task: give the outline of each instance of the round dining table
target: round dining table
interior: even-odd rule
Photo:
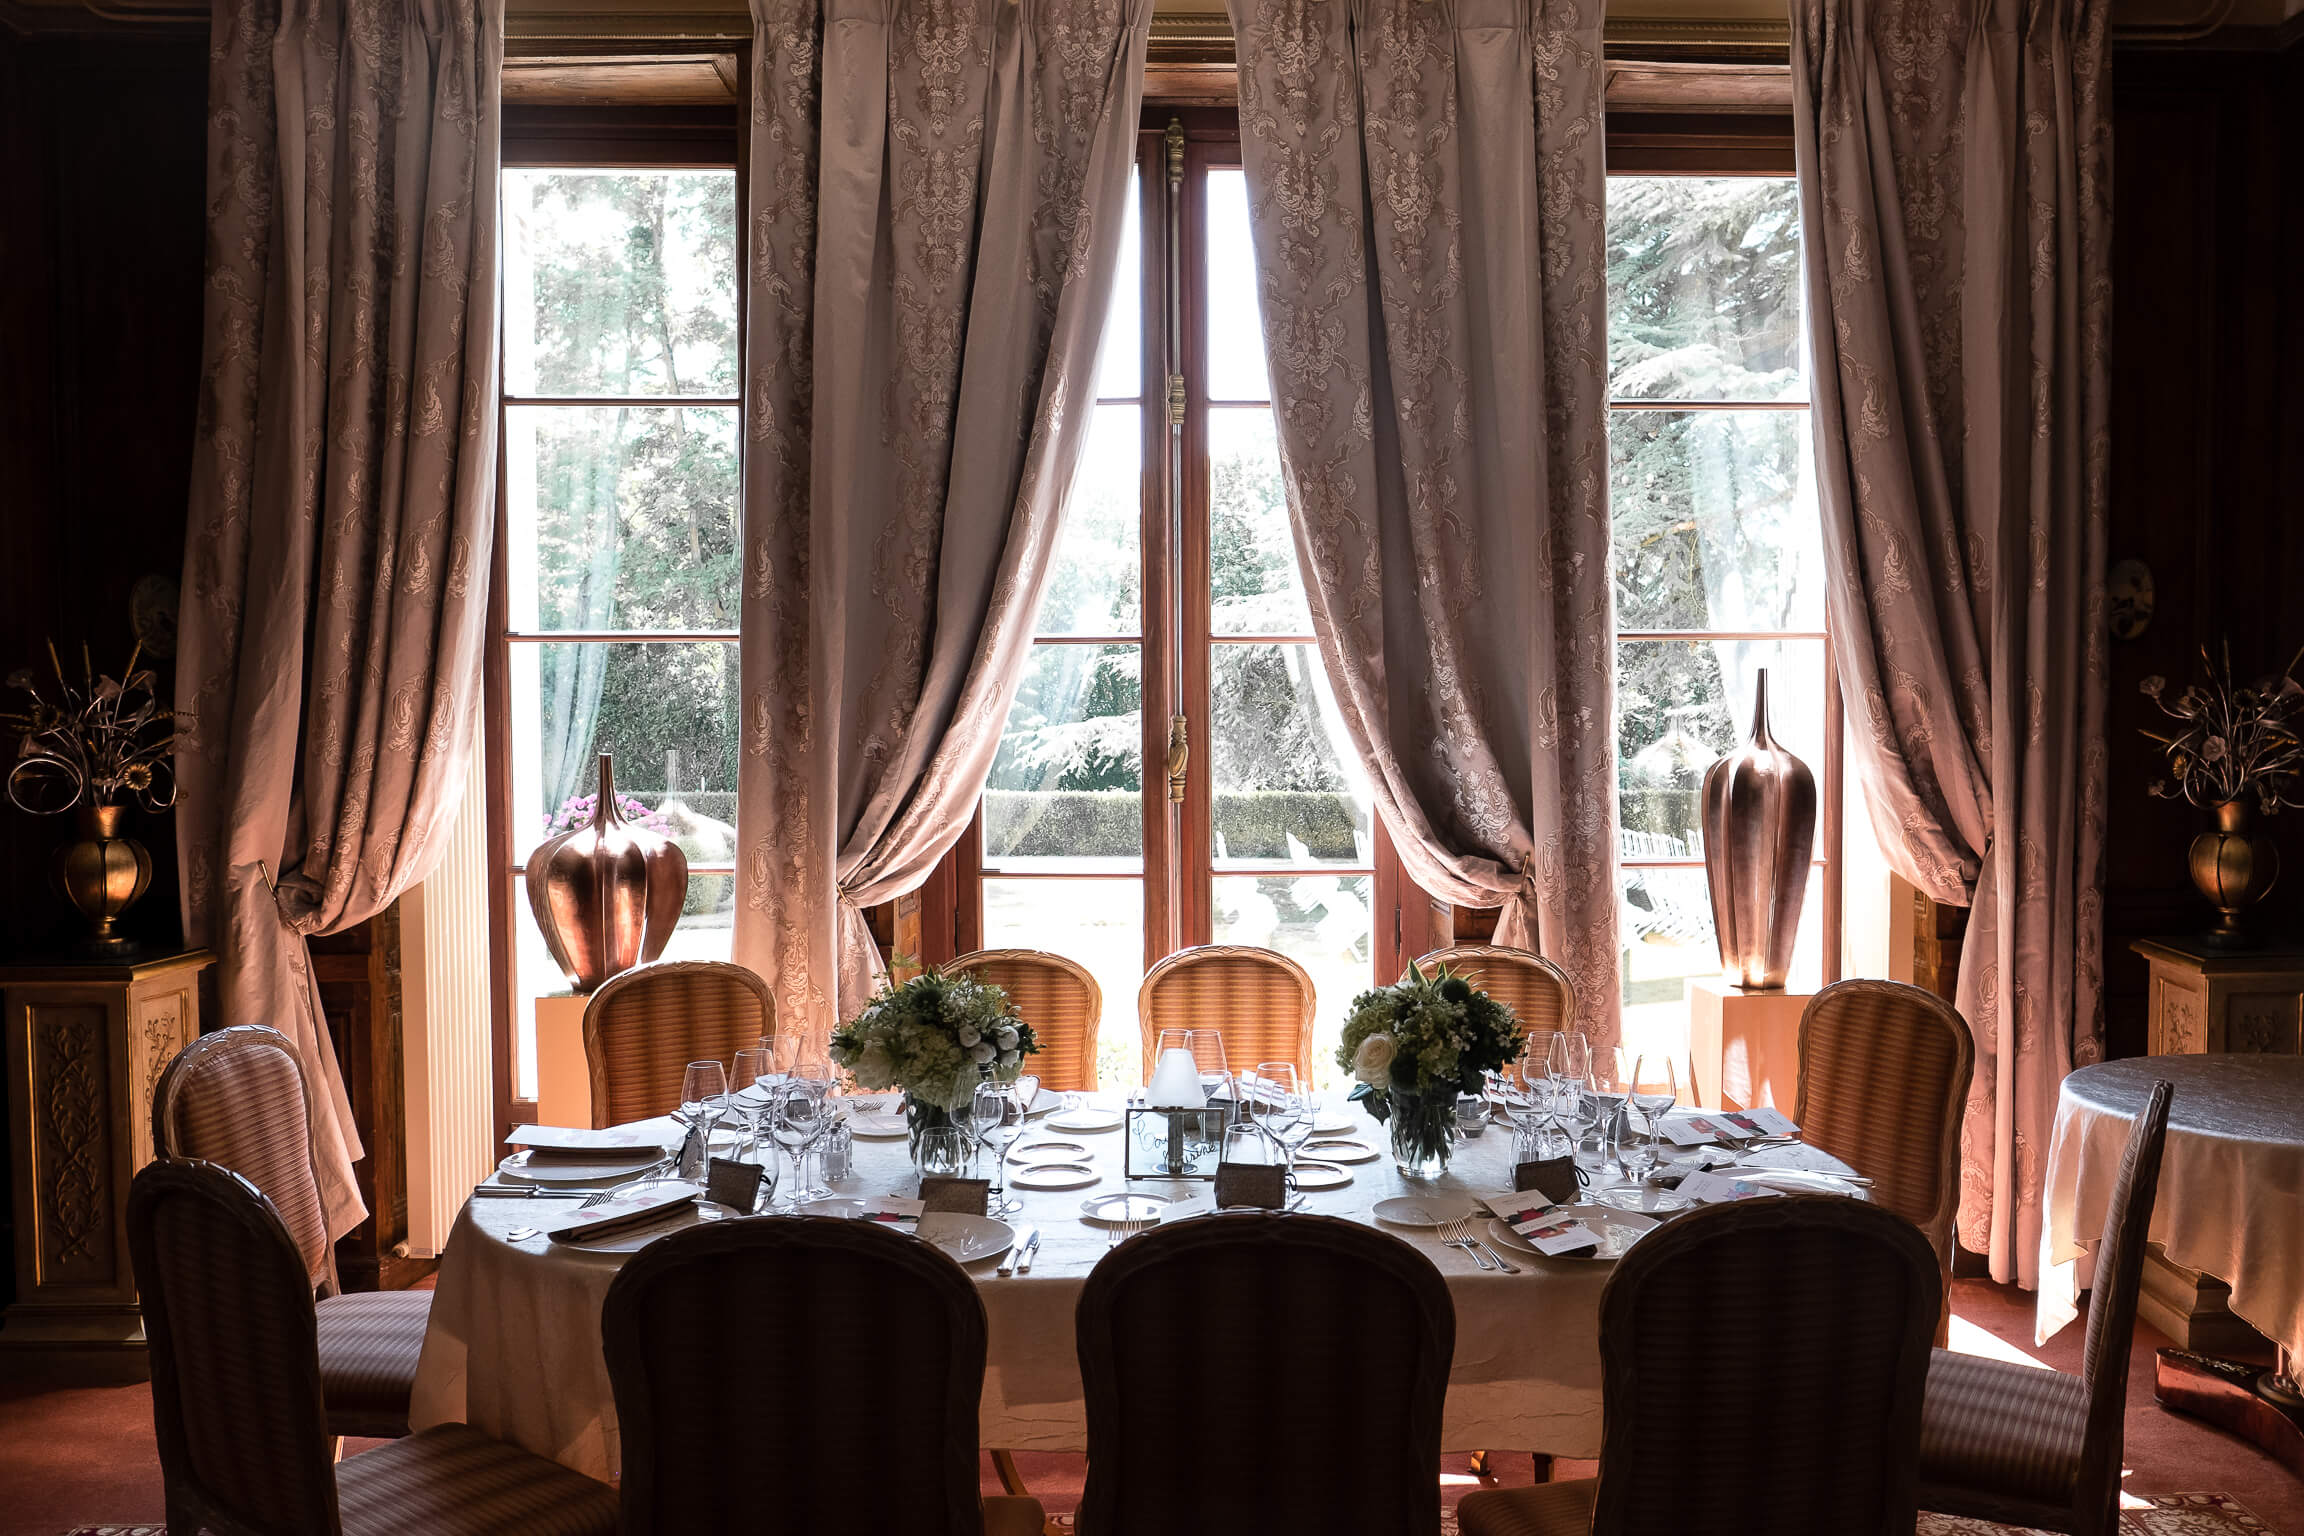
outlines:
[[[2100,1239],[2123,1148],[2156,1080],[2172,1083],[2168,1131],[2149,1235],[2170,1262],[2214,1276],[2231,1286],[2230,1310],[2298,1359],[2304,1359],[2304,1056],[2217,1052],[2132,1058],[2077,1069],[2062,1084],[2045,1177],[2036,1336],[2043,1342],[2076,1317],[2082,1258]]]
[[[620,1465],[617,1417],[600,1344],[601,1303],[626,1255],[555,1243],[543,1234],[576,1207],[566,1198],[474,1198],[461,1213],[443,1253],[413,1396],[411,1428],[460,1421],[593,1477],[613,1479]],[[1443,1446],[1451,1450],[1520,1450],[1584,1458],[1598,1455],[1602,1420],[1597,1308],[1612,1263],[1541,1257],[1507,1247],[1474,1223],[1518,1272],[1485,1271],[1471,1253],[1442,1245],[1434,1228],[1382,1223],[1373,1210],[1380,1200],[1411,1195],[1437,1203],[1511,1190],[1512,1132],[1501,1123],[1458,1145],[1451,1169],[1436,1181],[1410,1182],[1396,1170],[1383,1129],[1355,1106],[1344,1109],[1350,1135],[1381,1155],[1348,1166],[1349,1185],[1306,1193],[1303,1209],[1379,1226],[1418,1247],[1444,1275],[1456,1307],[1456,1339],[1443,1425]],[[1000,1277],[995,1256],[966,1266],[988,1313],[987,1365],[979,1418],[980,1443],[1010,1451],[1084,1451],[1087,1422],[1072,1321],[1088,1271],[1126,1233],[1083,1220],[1085,1198],[1130,1189],[1180,1197],[1211,1186],[1122,1178],[1122,1132],[1097,1134],[1055,1133],[1091,1146],[1099,1177],[1093,1186],[1060,1191],[1013,1190],[1025,1208],[1005,1220],[1039,1227],[1041,1244],[1029,1272]],[[911,1195],[917,1186],[906,1141],[900,1139],[855,1141],[853,1176],[831,1185],[840,1195]],[[727,1327],[775,1329],[773,1316],[734,1315]]]

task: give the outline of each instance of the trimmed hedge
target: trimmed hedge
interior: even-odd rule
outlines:
[[[984,798],[986,855],[991,856],[1135,856],[1142,851],[1140,795],[1125,791],[987,792]],[[1340,792],[1264,792],[1218,792],[1213,809],[1216,830],[1228,857],[1278,861],[1288,859],[1287,836],[1293,834],[1314,859],[1353,862],[1358,856],[1354,833],[1367,831],[1349,796]]]

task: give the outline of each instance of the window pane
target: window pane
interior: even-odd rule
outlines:
[[[1211,631],[1218,634],[1310,635],[1312,626],[1286,507],[1274,419],[1267,407],[1212,409],[1209,413]]]
[[[1343,876],[1224,876],[1212,880],[1212,938],[1214,943],[1251,945],[1276,950],[1303,965],[1313,980],[1317,999],[1313,1069],[1315,1083],[1327,1091],[1345,1086],[1345,1075],[1335,1066],[1334,1053],[1351,1000],[1372,986],[1373,877],[1365,875]]]
[[[1809,421],[1806,411],[1614,411],[1611,418],[1611,493],[1617,616],[1619,629],[1821,630],[1824,623],[1822,531],[1810,471]]]
[[[613,752],[619,796],[632,798],[664,816],[697,861],[724,862],[733,856],[734,790],[737,760],[737,647],[731,642],[645,644],[513,644],[510,653],[516,856],[523,857],[568,810],[569,800],[596,792],[596,753]]]
[[[1268,401],[1270,395],[1256,285],[1256,271],[1244,173],[1238,169],[1214,169],[1208,175],[1206,192],[1207,394],[1211,400]]]
[[[1719,642],[1624,640],[1618,644],[1618,716],[1621,832],[1625,854],[1634,857],[1701,856],[1700,796],[1703,774],[1713,761],[1749,737],[1758,670],[1768,669],[1770,726],[1777,742],[1802,760],[1823,786],[1824,643],[1816,640],[1723,641]]]
[[[1031,948],[1058,954],[1084,965],[1095,979],[1102,997],[1098,1058],[1100,1087],[1112,1088],[1136,1084],[1141,1076],[1135,1002],[1143,973],[1143,882],[1139,879],[986,879],[983,883],[985,948]]]
[[[1102,342],[1098,371],[1098,395],[1107,399],[1138,398],[1142,392],[1142,242],[1140,222],[1140,175],[1131,173],[1116,279]]]
[[[1611,394],[1617,398],[1762,400],[1803,398],[1798,195],[1793,179],[1761,177],[1615,176],[1608,183],[1608,250]]]
[[[505,389],[512,394],[733,394],[737,392],[735,182],[733,170],[506,170],[504,174]]]
[[[736,412],[733,408],[591,407],[510,407],[505,412],[509,617],[514,630],[591,629],[734,630],[740,570]]]
[[[1367,865],[1372,859],[1371,800],[1357,759],[1343,731],[1316,648],[1307,644],[1224,644],[1213,647],[1211,689],[1212,838],[1217,868],[1240,864]]]
[[[1721,972],[1705,871],[1700,867],[1620,869],[1620,941],[1627,956],[1623,972],[1623,1043],[1628,1052],[1651,1048],[1686,1052],[1688,1023],[1685,986],[1690,979],[1719,976]],[[1812,991],[1820,982],[1822,882],[1820,869],[1811,869],[1788,985],[1792,992]]]
[[[1059,547],[1038,622],[1038,633],[1046,635],[1133,635],[1141,624],[1142,428],[1141,406],[1106,405],[1097,407],[1066,508]]]
[[[984,795],[984,858],[1005,868],[1045,870],[1140,869],[1143,851],[1140,650],[1136,645],[1096,646],[1058,644],[1036,646],[1006,723]]]

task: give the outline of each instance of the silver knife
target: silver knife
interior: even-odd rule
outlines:
[[[1029,1272],[1040,1242],[1039,1230],[1035,1227],[1028,1227],[1021,1244],[1021,1251],[1015,1273],[1024,1274]]]
[[[1017,1235],[1010,1250],[996,1269],[996,1276],[1007,1277],[1015,1274],[1018,1260],[1027,1253],[1029,1245],[1037,1242],[1038,1230],[1036,1226],[1027,1224]]]

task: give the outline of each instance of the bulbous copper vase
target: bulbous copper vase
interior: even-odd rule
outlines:
[[[598,796],[591,824],[550,838],[533,851],[524,868],[532,912],[550,951],[576,994],[589,994],[611,976],[660,957],[682,913],[688,883],[687,855],[668,838],[625,822],[618,807],[610,755],[600,754]]]
[[[2246,923],[2246,910],[2270,891],[2278,876],[2281,863],[2275,843],[2253,833],[2251,806],[2243,800],[2232,800],[2212,806],[2217,828],[2197,836],[2189,851],[2189,869],[2197,888],[2219,909],[2220,921],[2205,937],[2215,947],[2231,949],[2249,948],[2256,942]]]
[[[1768,673],[1762,668],[1757,675],[1754,719],[1749,743],[1712,764],[1705,775],[1702,800],[1705,863],[1722,968],[1730,984],[1753,989],[1778,989],[1786,986],[1810,872],[1817,804],[1816,782],[1807,766],[1771,738],[1768,714]]]
[[[132,942],[116,931],[116,920],[144,895],[153,876],[150,853],[135,840],[124,835],[122,828],[127,806],[83,803],[74,812],[79,839],[58,851],[53,866],[66,898],[88,919],[91,926],[84,944],[95,950],[119,950]]]

